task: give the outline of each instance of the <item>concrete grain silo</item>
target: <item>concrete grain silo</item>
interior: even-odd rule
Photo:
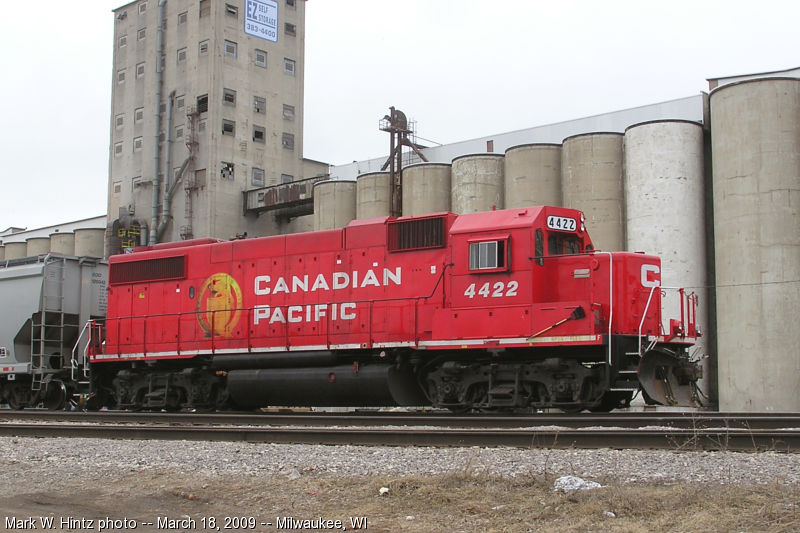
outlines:
[[[404,216],[411,216],[451,210],[451,165],[443,163],[420,163],[403,168],[402,181],[402,210]]]
[[[26,240],[26,256],[31,257],[49,253],[50,249],[50,241],[49,237],[31,237]]]
[[[715,258],[720,411],[800,411],[800,330],[797,316],[800,309],[800,79],[768,78],[729,84],[715,89],[710,95],[715,239]]]
[[[24,242],[13,242],[5,243],[5,259],[9,260],[27,257],[26,256],[27,248],[27,244],[23,241]]]
[[[451,209],[454,213],[463,214],[487,211],[494,209],[504,209],[503,187],[504,156],[499,154],[473,154],[458,157],[452,161],[451,174]]]
[[[709,354],[709,342],[713,336],[709,326],[708,270],[706,232],[704,152],[704,132],[701,124],[687,121],[666,120],[637,124],[629,127],[624,134],[626,250],[643,252],[661,257],[663,330],[669,332],[669,319],[679,319],[681,315],[681,300],[676,289],[683,288],[698,295],[697,323],[704,335],[691,351],[698,355]],[[716,398],[715,365],[716,354],[711,354],[714,358],[703,358],[704,377],[700,384],[701,390],[711,398]]]
[[[373,172],[359,175],[356,181],[356,219],[362,219],[373,218],[391,215],[391,193],[390,174],[387,172]]]
[[[584,212],[586,217],[586,227],[596,249],[606,251],[619,251],[625,249],[624,226],[623,174],[623,135],[618,133],[588,133],[565,138],[562,144],[562,193],[563,207],[578,209]]]
[[[314,214],[309,215],[305,215],[293,218],[281,228],[283,229],[282,234],[289,234],[309,232],[314,231]]]
[[[504,195],[506,208],[513,208],[540,205],[561,206],[561,144],[527,144],[512,147],[506,150],[505,154],[504,179]]]
[[[74,230],[74,255],[81,257],[85,256],[89,257],[102,258],[104,250],[104,244],[105,230],[94,228],[79,228]]]
[[[75,249],[75,235],[70,232],[59,232],[50,234],[50,252],[66,255],[74,255]]]
[[[327,180],[315,183],[313,191],[314,203],[314,227],[316,231],[342,228],[356,218],[356,182],[352,180]]]

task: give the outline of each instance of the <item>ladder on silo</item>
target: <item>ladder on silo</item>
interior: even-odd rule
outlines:
[[[42,287],[40,305],[40,311],[34,314],[31,324],[31,373],[32,377],[31,388],[36,393],[42,389],[43,381],[48,369],[47,356],[54,354],[64,355],[64,285],[66,270],[66,258],[48,256],[44,258]]]

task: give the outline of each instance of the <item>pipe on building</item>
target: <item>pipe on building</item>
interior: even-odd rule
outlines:
[[[160,187],[159,173],[160,167],[160,153],[159,140],[161,129],[161,120],[160,105],[163,81],[163,75],[161,67],[161,61],[164,46],[163,39],[163,29],[165,14],[167,0],[160,0],[159,5],[157,35],[156,74],[155,122],[155,145],[153,187],[153,199],[149,244],[152,245],[158,242],[159,207]]]
[[[184,161],[175,176],[175,181],[171,185],[166,193],[171,201],[173,195],[182,181],[186,170],[188,166],[192,159],[192,157],[190,154]]]
[[[172,115],[175,95],[177,91],[173,90],[169,93],[166,114],[167,119],[166,132],[165,166],[164,175],[164,190],[165,192],[161,208],[161,217],[157,232],[157,241],[161,241],[171,218],[171,197],[170,193],[172,150]]]

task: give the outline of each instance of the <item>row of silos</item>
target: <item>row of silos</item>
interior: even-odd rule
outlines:
[[[96,228],[79,228],[71,232],[59,232],[53,233],[48,237],[30,237],[24,241],[6,242],[0,249],[0,260],[10,260],[53,253],[74,256],[103,258],[103,246],[105,230]]]
[[[505,154],[474,154],[457,157],[450,164],[422,163],[406,167],[403,171],[402,206],[404,215],[416,215],[447,210],[459,214],[534,205],[553,205],[571,207],[584,211],[596,248],[609,251],[626,249],[626,235],[623,144],[624,136],[619,133],[592,133],[569,137],[560,144],[528,144],[509,148]],[[391,190],[388,172],[374,172],[360,175],[355,181],[339,180],[320,182],[315,186],[315,229],[341,228],[354,218],[362,219],[389,215]],[[693,125],[699,131],[702,144],[702,130],[699,125]],[[676,123],[679,130],[687,123]],[[665,123],[664,129],[669,130],[671,123]],[[699,162],[702,169],[702,148]]]
[[[704,154],[704,129],[699,123],[675,120],[643,123],[632,126],[624,133],[600,132],[576,135],[564,139],[562,144],[526,144],[510,148],[503,154],[473,154],[455,158],[451,164],[425,163],[408,166],[403,171],[403,215],[416,215],[441,211],[464,213],[538,205],[554,205],[580,209],[586,216],[586,224],[596,249],[608,251],[630,250],[659,255],[662,259],[662,282],[669,290],[664,291],[665,331],[669,328],[668,318],[681,317],[681,300],[675,288],[681,286],[698,295],[697,321],[702,331],[709,331],[710,302],[707,292],[706,229]],[[390,213],[390,185],[387,171],[360,175],[356,181],[331,181],[319,183],[315,191],[315,226],[318,230],[342,227],[353,219],[386,216]],[[706,360],[704,390],[714,396],[713,370]],[[695,348],[704,354],[709,348],[702,339]]]
[[[713,382],[718,377],[720,410],[800,411],[800,398],[794,393],[800,385],[800,330],[794,316],[800,306],[800,79],[768,77],[718,87],[710,94],[710,123],[705,126],[677,119],[636,124],[621,133],[591,133],[565,138],[561,144],[535,144],[509,148],[503,157],[497,154],[458,157],[450,164],[419,164],[404,168],[403,214],[443,211],[463,212],[530,205],[561,205],[583,210],[587,217],[587,226],[598,249],[642,251],[662,257],[662,283],[667,287],[684,287],[699,294],[698,322],[707,334],[698,345],[697,354],[711,352],[720,369],[705,364],[705,391],[714,397]],[[357,183],[350,199],[350,212],[380,217],[389,211],[370,212],[358,207]],[[664,302],[666,316],[680,316],[677,300],[667,291]],[[716,336],[709,326],[716,321]],[[378,205],[374,196],[367,201]]]

